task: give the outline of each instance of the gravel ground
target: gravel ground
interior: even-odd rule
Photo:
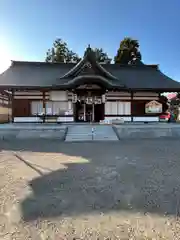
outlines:
[[[16,239],[20,240],[31,239],[35,240],[88,239],[98,240],[105,239],[137,240],[149,239],[180,239],[180,223],[179,219],[180,211],[180,141],[174,140],[157,140],[125,141],[100,143],[61,143],[57,141],[41,141],[32,141],[0,142],[0,240]]]

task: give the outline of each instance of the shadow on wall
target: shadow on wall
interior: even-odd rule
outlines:
[[[45,174],[38,172],[39,176],[28,183],[32,190],[32,195],[28,197],[21,204],[24,221],[35,220],[39,218],[47,218],[61,216],[70,216],[95,212],[122,211],[124,210],[129,211],[148,212],[162,214],[169,214],[178,215],[179,192],[180,181],[179,177],[180,168],[177,157],[180,153],[179,147],[179,142],[173,142],[176,150],[172,161],[172,146],[161,141],[144,141],[142,147],[142,142],[134,141],[125,141],[120,143],[77,143],[67,144],[55,141],[50,144],[47,141],[36,144],[27,142],[23,144],[23,151],[45,152],[51,152],[66,155],[67,163],[63,163],[66,168],[61,169]],[[10,147],[10,143],[3,143],[1,148],[4,150],[22,151],[22,147],[18,143],[14,143],[14,147]],[[71,156],[78,156],[87,159],[89,163],[69,163]],[[22,161],[35,171],[38,166],[32,163],[30,165],[26,159],[21,158]]]

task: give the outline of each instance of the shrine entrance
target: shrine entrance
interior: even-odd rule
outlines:
[[[98,104],[93,104],[95,103],[90,104],[78,102],[75,105],[75,121],[78,122],[101,122],[99,121],[104,120],[104,103]]]
[[[105,99],[104,90],[103,92],[100,88],[96,89],[90,89],[86,87],[87,88],[80,89],[76,89],[75,93],[73,93],[73,99],[72,101],[74,105],[74,118],[76,122],[99,122],[102,120],[104,120],[104,114],[105,110],[104,107]]]

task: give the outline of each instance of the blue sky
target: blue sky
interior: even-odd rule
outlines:
[[[126,35],[139,40],[142,55],[144,63],[159,63],[162,71],[177,80],[180,80],[180,61],[179,57],[180,53],[180,0],[135,0],[124,1],[118,0],[50,0],[0,0],[0,40],[1,68],[5,66],[5,59],[37,61],[43,61],[45,57],[47,49],[51,47],[54,40],[59,37],[66,41],[71,49],[81,55],[89,43],[93,47],[102,47],[112,58],[116,53],[120,42]]]

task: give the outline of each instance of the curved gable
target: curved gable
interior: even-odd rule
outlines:
[[[102,76],[108,79],[115,80],[117,80],[118,79],[109,72],[98,62],[97,63],[95,53],[89,46],[86,50],[83,58],[80,62],[64,75],[60,77],[62,78],[61,79],[67,78],[71,78],[71,79],[85,74],[88,75],[88,74],[93,75],[93,74],[96,75]]]

